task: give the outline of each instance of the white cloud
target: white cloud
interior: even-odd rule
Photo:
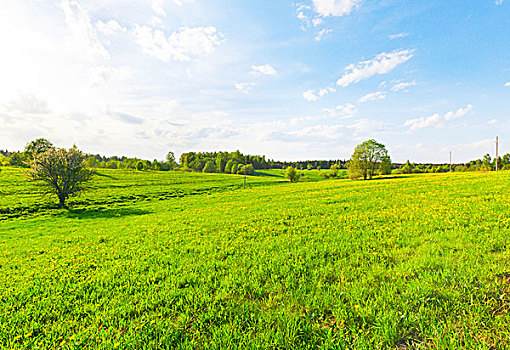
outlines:
[[[359,99],[358,102],[362,103],[370,101],[381,100],[386,98],[387,97],[386,92],[382,91],[378,91],[376,92],[367,94]]]
[[[316,27],[320,25],[321,23],[322,25],[323,20],[321,18],[317,17],[318,18],[314,18],[312,21],[313,26]]]
[[[48,105],[47,101],[39,98],[29,93],[23,92],[20,91],[14,99],[3,105],[8,113],[19,112],[25,114],[47,114],[52,113]]]
[[[135,25],[134,32],[137,44],[142,48],[142,52],[166,62],[171,60],[182,61],[187,61],[191,60],[191,56],[196,56],[204,54],[211,54],[222,42],[223,35],[213,26],[207,27],[197,27],[193,28],[183,27],[167,36],[160,30],[153,30],[151,27]]]
[[[340,117],[343,119],[351,118],[352,117],[356,114],[358,110],[356,106],[350,103],[346,103],[345,105],[339,105],[333,108],[327,108],[323,109],[323,112],[327,113],[328,117],[334,118],[338,118]]]
[[[413,50],[400,50],[387,53],[381,53],[371,60],[361,62],[356,65],[352,64],[346,67],[344,75],[337,81],[337,85],[344,87],[349,85],[371,77],[377,75],[385,74],[391,71],[399,65],[407,61],[413,57]]]
[[[312,0],[316,12],[323,17],[334,16],[340,17],[346,15],[350,14],[361,2],[361,0]]]
[[[464,108],[460,108],[456,111],[450,111],[443,115],[437,113],[432,115],[428,117],[424,117],[408,120],[406,120],[404,126],[409,127],[409,131],[417,130],[428,127],[443,127],[445,122],[455,119],[459,118],[471,112],[473,108],[470,104]]]
[[[399,90],[404,90],[407,92],[409,87],[417,85],[415,81],[411,82],[399,82],[394,85],[391,89],[391,91],[396,92],[401,91]]]
[[[503,85],[506,87],[510,87],[510,82],[508,82]]]
[[[495,4],[499,6],[500,5],[503,3],[503,0],[496,0],[495,3]]]
[[[302,96],[305,100],[313,102],[314,101],[316,101],[320,98],[315,94],[313,89],[310,90],[306,90],[308,91],[303,92]]]
[[[495,124],[500,120],[496,119],[493,119],[489,121],[488,124],[491,125]]]
[[[235,85],[236,89],[246,94],[248,94],[251,90],[254,85],[255,87],[255,83],[240,83],[236,82]]]
[[[410,34],[406,33],[399,33],[397,34],[393,34],[388,36],[390,40],[391,39],[396,39],[406,37]]]
[[[316,41],[320,41],[323,37],[332,32],[332,30],[330,29],[321,29],[317,34],[315,38]]]
[[[277,75],[277,71],[270,65],[268,64],[264,64],[266,65],[252,65],[251,67],[254,73],[265,75],[270,75],[274,76]]]
[[[316,94],[315,90],[308,90],[304,92],[303,91],[302,97],[306,100],[311,102],[316,101],[328,94],[336,92],[336,89],[331,87],[327,87],[322,89],[320,89]]]
[[[137,0],[143,2],[151,6],[152,10],[158,15],[162,16],[166,16],[166,12],[164,8],[164,5],[167,0]],[[175,5],[182,6],[184,2],[193,2],[193,0],[168,0],[171,2],[175,4]]]
[[[63,0],[61,6],[65,15],[65,21],[70,30],[70,35],[67,39],[67,43],[78,53],[84,58],[91,59],[103,59],[108,60],[110,55],[101,43],[97,36],[97,32],[92,24],[88,13],[77,1]]]
[[[362,134],[371,134],[375,132],[384,131],[388,124],[385,123],[380,121],[367,119],[363,119],[358,121],[352,125],[346,126],[349,128],[354,130],[357,135]]]
[[[126,32],[127,30],[126,28],[121,26],[117,21],[112,19],[107,22],[100,21],[96,22],[96,27],[98,31],[106,35],[113,35],[119,32]]]

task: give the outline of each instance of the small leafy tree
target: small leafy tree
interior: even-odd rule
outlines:
[[[379,170],[381,162],[386,159],[389,161],[388,153],[384,145],[372,139],[362,143],[356,147],[352,156],[348,163],[349,177],[353,179],[363,177],[364,180],[372,178],[376,173]]]
[[[177,164],[174,152],[171,151],[170,150],[166,156],[167,163],[166,167],[170,170],[174,169],[177,165]]]
[[[56,195],[59,201],[60,207],[65,207],[65,202],[70,196],[74,196],[86,189],[85,184],[91,179],[92,173],[85,165],[86,155],[74,147],[68,150],[64,149],[56,149],[52,147],[45,152],[34,155],[31,165],[31,169],[27,174],[29,179],[33,181],[39,181],[49,195]]]
[[[249,175],[255,175],[255,170],[253,165],[252,164],[248,164],[246,167],[246,174]]]
[[[299,179],[299,174],[294,167],[290,166],[288,168],[287,166],[286,172],[285,174],[286,178],[290,180],[290,182],[297,182]]]
[[[145,169],[145,165],[142,161],[138,161],[136,164],[136,169],[139,171],[141,171]]]

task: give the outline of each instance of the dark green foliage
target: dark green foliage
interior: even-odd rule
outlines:
[[[145,165],[142,161],[138,161],[136,164],[136,170],[140,171],[145,170]]]
[[[208,161],[203,168],[203,172],[206,173],[212,173],[216,172],[216,167],[213,161]]]

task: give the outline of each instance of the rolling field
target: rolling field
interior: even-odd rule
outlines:
[[[69,202],[75,205],[71,211],[52,209],[53,201],[41,199],[36,186],[26,183],[19,168],[1,168],[0,179],[0,343],[3,348],[115,349],[245,348],[276,349],[510,349],[510,172],[413,175],[367,181],[338,180],[289,184],[277,176],[249,177],[249,188],[242,190],[242,176],[167,172],[102,171],[94,180],[94,190]]]

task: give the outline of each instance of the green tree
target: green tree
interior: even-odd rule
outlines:
[[[42,138],[39,138],[35,140],[28,143],[25,148],[25,152],[30,158],[37,154],[45,152],[54,146],[53,145],[52,143],[46,139]]]
[[[238,166],[238,165],[235,161],[231,168],[231,173],[233,174],[237,174]]]
[[[358,178],[363,177],[364,180],[372,178],[376,173],[379,170],[381,162],[387,157],[389,159],[388,153],[384,145],[371,139],[362,143],[356,147],[352,156],[348,164],[349,174],[349,178]]]
[[[285,174],[286,178],[290,180],[290,182],[297,182],[299,179],[299,174],[294,167],[290,166],[286,168],[286,170]]]
[[[392,166],[390,157],[389,156],[385,156],[381,161],[380,165],[379,166],[379,174],[382,175],[387,175],[391,174],[392,170]]]
[[[141,171],[145,169],[146,168],[144,163],[142,161],[138,161],[136,164],[136,170]]]
[[[68,150],[51,148],[44,153],[35,154],[31,164],[31,168],[27,175],[30,180],[40,182],[48,194],[56,195],[59,201],[60,207],[65,207],[65,202],[70,196],[74,196],[86,189],[85,185],[91,178],[92,172],[86,168],[85,160],[87,156],[75,147]]]
[[[219,153],[216,158],[216,167],[218,172],[225,172],[225,168],[227,161],[223,154]]]
[[[411,174],[413,170],[412,166],[409,161],[408,159],[407,162],[400,168],[401,172],[401,173],[406,174]]]
[[[166,161],[167,161],[165,166],[162,166],[162,168],[170,170],[174,169],[177,165],[177,164],[174,152],[170,151],[169,151],[166,156]]]
[[[482,163],[481,169],[484,170],[488,170],[488,171],[492,170],[492,160],[490,155],[489,154],[485,154],[483,158]]]
[[[246,174],[249,175],[255,175],[255,170],[253,165],[252,164],[248,164],[246,167]]]
[[[202,171],[205,173],[212,173],[216,172],[216,167],[213,161],[207,161]]]
[[[225,173],[230,173],[232,172],[232,168],[236,162],[235,160],[231,159],[226,163],[224,170]]]

